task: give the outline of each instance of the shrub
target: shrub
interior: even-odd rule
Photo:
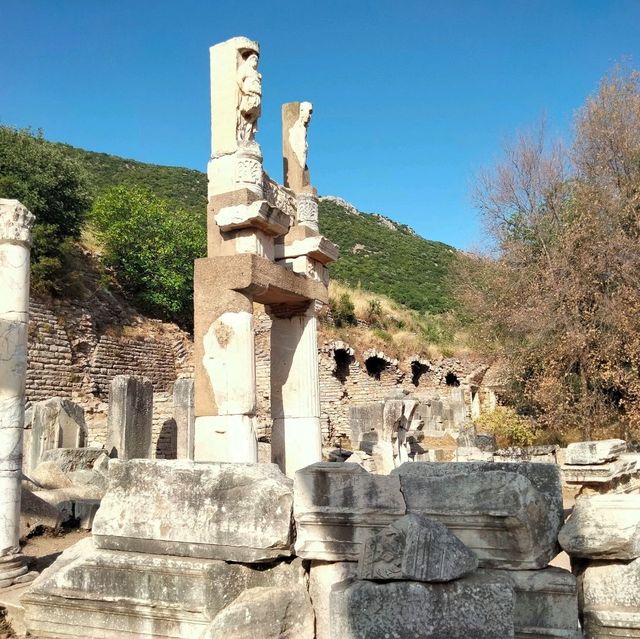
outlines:
[[[529,419],[517,414],[513,408],[504,406],[498,406],[494,411],[483,414],[475,420],[476,427],[483,431],[493,433],[496,437],[497,447],[504,448],[511,446],[517,446],[522,447],[532,445],[536,438],[536,431],[533,422]]]
[[[357,323],[354,305],[348,293],[344,292],[338,299],[332,298],[330,300],[330,306],[335,326],[338,327],[342,327],[346,325],[356,325]]]

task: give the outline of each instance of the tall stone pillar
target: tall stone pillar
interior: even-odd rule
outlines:
[[[317,338],[317,318],[315,304],[311,303],[303,314],[285,316],[277,305],[269,308],[272,320],[271,337],[271,408],[273,422],[272,431],[272,461],[278,464],[283,472],[292,477],[297,470],[322,460],[322,438],[321,433]]]
[[[26,373],[31,230],[35,218],[18,200],[0,199],[0,587],[6,587],[18,582],[30,580],[36,574],[29,573],[19,545],[19,529],[21,496],[22,449],[25,399],[24,394]]]
[[[177,431],[177,459],[194,459],[194,380],[191,378],[180,378],[174,383],[173,398],[174,418],[176,423]]]

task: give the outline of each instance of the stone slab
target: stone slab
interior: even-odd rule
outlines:
[[[69,487],[72,482],[56,463],[51,461],[43,461],[36,468],[31,471],[30,479],[41,488],[50,490]]]
[[[516,463],[484,463],[480,462],[446,463],[413,462],[404,464],[391,474],[399,477],[408,512],[424,515],[442,523],[478,556],[481,567],[504,568],[518,570],[544,568],[558,552],[557,536],[564,520],[559,470],[556,466],[548,464]]]
[[[127,462],[111,460],[109,470],[109,488],[94,522],[93,532],[98,548],[225,560],[250,563],[269,561],[275,558],[291,555],[292,538],[291,511],[293,501],[292,481],[284,476],[275,464],[199,463],[183,460],[131,460]]]
[[[218,613],[229,605],[246,589],[258,587],[303,589],[305,576],[301,560],[284,561],[257,568],[223,561],[152,555],[98,549],[90,537],[67,549],[54,564],[43,572],[23,599],[26,625],[32,634],[42,639],[78,638],[78,628],[82,628],[82,636],[92,639],[150,638],[167,639],[191,639],[201,636]]]
[[[383,529],[406,512],[398,477],[371,474],[357,464],[321,462],[296,471],[294,481],[294,515],[297,527],[296,554],[306,559],[329,561],[358,560],[362,543],[371,535]]]
[[[50,461],[55,462],[64,473],[81,470],[89,470],[93,468],[93,465],[100,455],[105,453],[103,448],[94,447],[90,448],[56,448],[45,451],[42,457],[43,462]]]
[[[561,467],[564,481],[569,484],[603,484],[611,482],[628,474],[636,472],[637,462],[636,458],[620,458],[613,461],[605,462],[600,464],[588,465],[573,465],[565,464]]]
[[[401,581],[378,583],[367,581],[346,581],[334,586],[331,595],[331,639],[338,639],[470,639],[508,639],[514,637],[514,593],[511,586],[503,582],[470,576],[464,579],[443,584],[435,584]]]
[[[619,439],[607,439],[609,440],[592,441],[572,443],[567,446],[565,457],[565,463],[569,465],[584,465],[599,464],[614,460],[618,458],[620,454],[626,452],[627,448],[626,441]]]
[[[358,567],[358,578],[378,581],[399,580],[435,582],[447,582],[457,579],[476,570],[478,566],[478,557],[443,525],[420,515],[410,514],[397,520],[383,530],[367,539],[362,546]]]

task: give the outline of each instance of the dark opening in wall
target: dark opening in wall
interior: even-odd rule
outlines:
[[[420,378],[429,371],[429,366],[423,363],[418,360],[414,360],[411,362],[412,382],[415,386],[419,386]]]
[[[377,380],[380,380],[381,375],[384,370],[389,366],[389,362],[383,359],[376,356],[371,356],[365,360],[365,366],[368,374],[373,377]]]
[[[336,349],[334,353],[334,359],[336,364],[334,372],[335,377],[342,382],[345,382],[350,373],[350,366],[356,358],[345,349]]]
[[[457,376],[452,372],[448,372],[445,378],[445,382],[447,386],[458,387],[460,386],[460,382]]]

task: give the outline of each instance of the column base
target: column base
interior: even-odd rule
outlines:
[[[205,462],[257,463],[258,459],[255,417],[244,415],[226,415],[224,416],[212,416],[196,417],[195,422],[194,445],[194,461]]]
[[[39,574],[34,571],[29,571],[26,561],[26,557],[21,552],[0,557],[0,588],[5,588],[16,584],[27,583],[34,580]]]
[[[278,464],[282,472],[292,478],[296,471],[314,463],[322,461],[322,440],[320,419],[316,417],[285,417],[273,419],[271,444],[272,462]]]

